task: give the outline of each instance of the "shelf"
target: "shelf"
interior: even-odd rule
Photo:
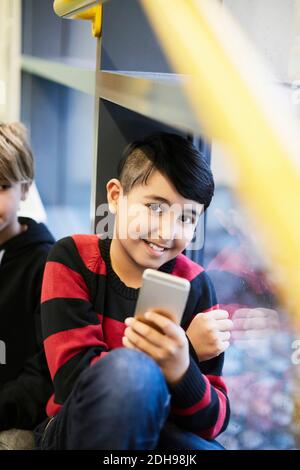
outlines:
[[[96,93],[97,97],[114,103],[125,108],[170,126],[186,131],[190,131],[199,134],[200,132],[199,124],[188,104],[182,89],[183,82],[186,77],[173,74],[168,74],[158,73],[118,72],[98,71],[96,81]]]
[[[74,64],[64,62],[49,60],[23,55],[21,59],[22,71],[35,75],[60,84],[89,94],[111,102],[149,118],[179,129],[199,134],[200,130],[198,122],[189,106],[182,89],[182,84],[186,77],[173,74],[155,73],[121,72],[99,71],[97,73],[93,70]]]
[[[66,60],[63,58],[64,62],[42,59],[31,56],[23,55],[21,58],[21,67],[23,72],[26,72],[46,79],[91,95],[95,95],[95,70],[81,67],[77,65],[66,64]]]

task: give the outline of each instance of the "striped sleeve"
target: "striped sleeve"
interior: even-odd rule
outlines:
[[[230,415],[230,409],[226,386],[222,376],[221,378],[224,359],[224,353],[210,360],[203,362],[199,362],[195,350],[189,340],[190,354],[190,365],[183,379],[171,391],[172,399],[171,418],[177,425],[206,439],[213,439],[226,429]],[[201,270],[191,281],[191,287],[194,292],[196,291],[198,300],[195,307],[190,320],[199,312],[215,310],[218,306],[215,291],[213,285],[205,271]],[[183,327],[186,329],[190,321]]]
[[[54,386],[54,395],[48,404],[47,414],[54,414],[52,410],[57,410],[57,405],[62,405],[70,393],[77,378],[84,369],[108,352],[108,348],[103,339],[103,333],[101,323],[102,316],[99,312],[95,312],[91,301],[91,292],[88,280],[96,274],[105,276],[105,265],[98,253],[98,241],[92,236],[75,236],[65,238],[56,243],[49,254],[44,274],[42,290],[41,304],[42,326],[44,345],[48,365]]]

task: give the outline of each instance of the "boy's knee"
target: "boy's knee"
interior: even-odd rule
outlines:
[[[75,391],[75,413],[84,417],[86,423],[94,423],[99,419],[113,423],[116,418],[119,424],[126,423],[126,429],[131,426],[135,427],[139,421],[140,416],[148,417],[151,422],[165,420],[169,412],[170,396],[164,376],[160,368],[153,359],[144,353],[123,348],[119,348],[112,351],[102,359],[97,362],[82,374]]]
[[[157,389],[167,392],[167,386],[164,377],[160,368],[153,359],[143,352],[123,348],[119,348],[112,351],[102,359],[97,362],[82,374],[81,386],[85,388],[90,386],[103,391],[110,390],[114,395],[125,392],[136,395],[140,393],[149,393],[149,391]]]
[[[159,378],[163,378],[162,372],[156,362],[151,357],[144,353],[139,351],[124,348],[120,348],[112,351],[106,358],[113,373],[121,379],[122,378],[135,381],[137,378],[141,379],[142,375],[146,379],[153,376],[158,376]]]

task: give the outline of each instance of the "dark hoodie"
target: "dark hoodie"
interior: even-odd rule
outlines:
[[[45,418],[45,406],[52,392],[52,387],[41,339],[40,298],[43,273],[48,251],[54,243],[54,239],[44,224],[38,223],[28,218],[19,218],[19,222],[28,226],[27,230],[9,240],[0,246],[0,390],[0,431],[11,428],[31,429]]]

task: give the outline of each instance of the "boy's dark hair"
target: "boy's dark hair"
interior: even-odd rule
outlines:
[[[202,153],[188,140],[176,134],[164,132],[157,132],[140,141],[135,141],[127,146],[119,163],[118,168],[118,177],[122,185],[125,196],[136,184],[145,184],[152,171],[157,170],[169,179],[177,190],[184,198],[192,200],[204,205],[204,210],[208,207],[213,196],[214,190],[214,182],[212,173],[208,164]]]

